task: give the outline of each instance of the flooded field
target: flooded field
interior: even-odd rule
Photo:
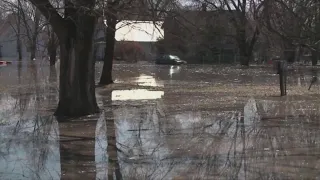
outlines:
[[[320,179],[320,91],[318,83],[308,92],[311,77],[317,75],[318,70],[304,67],[289,68],[288,76],[288,97],[279,97],[278,77],[271,67],[256,67],[244,68],[235,66],[190,65],[182,66],[158,66],[146,63],[132,64],[115,64],[114,69],[115,85],[96,88],[98,103],[103,112],[97,114],[68,121],[58,120],[52,116],[58,101],[58,69],[50,68],[46,63],[27,63],[20,64],[16,63],[0,68],[0,180],[57,180],[61,179],[88,180],[124,179],[135,180],[179,180],[190,179],[209,180],[258,179],[265,180]],[[96,68],[97,82],[103,65],[97,63]]]

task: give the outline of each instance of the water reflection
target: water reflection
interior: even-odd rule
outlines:
[[[179,73],[181,69],[181,67],[179,66],[170,66],[169,74],[172,79],[173,74]]]
[[[298,120],[315,122],[315,116],[304,116],[302,111],[296,117],[296,108],[289,107],[285,108],[287,115],[283,111],[277,112],[278,120],[259,117],[266,114],[265,110],[275,112],[284,104],[277,102],[257,101],[251,98],[244,109],[243,118],[240,112],[231,112],[223,114],[212,114],[211,116],[204,112],[185,112],[180,115],[170,115],[164,119],[154,110],[143,107],[139,108],[122,107],[115,111],[117,128],[120,133],[117,140],[123,146],[121,150],[127,154],[127,158],[120,162],[124,176],[129,174],[133,178],[153,177],[149,179],[189,178],[200,179],[290,179],[312,177],[309,173],[317,170],[309,168],[313,167],[300,159],[306,158],[310,161],[312,149],[316,147],[316,152],[319,147],[315,142],[316,138],[314,133],[298,133],[299,139],[308,138],[305,145],[296,147],[292,144],[300,144],[295,135],[301,124]],[[305,126],[302,132],[319,131]],[[299,158],[295,153],[302,153],[304,158]],[[150,118],[161,119],[157,121],[149,120]],[[165,122],[158,126],[158,122]],[[258,110],[261,105],[264,109]],[[160,131],[155,130],[160,126]]]
[[[271,179],[275,180],[290,179],[315,179],[320,178],[318,173],[320,168],[318,161],[320,127],[319,118],[320,106],[318,101],[297,100],[290,96],[282,99],[262,98],[251,98],[240,108],[230,108],[226,111],[203,108],[180,108],[177,99],[169,99],[172,92],[167,90],[165,97],[162,91],[131,90],[109,92],[101,97],[104,109],[103,113],[73,120],[69,122],[57,122],[55,118],[48,116],[51,112],[43,108],[54,107],[57,101],[57,73],[55,69],[47,69],[45,76],[41,69],[30,66],[29,69],[17,66],[12,76],[23,85],[1,94],[0,107],[0,153],[1,157],[0,174],[1,179],[85,179],[238,179]],[[180,97],[198,99],[200,95],[195,98],[189,94]],[[26,71],[34,71],[38,71],[26,75]]]
[[[164,86],[163,82],[158,80],[153,76],[143,74],[142,73],[139,77],[135,78],[134,77],[132,81],[137,83],[138,85],[143,86],[161,87],[165,87]]]
[[[118,154],[123,151],[117,152],[121,149],[116,145],[118,144],[117,142],[116,131],[115,122],[113,118],[107,120],[107,137],[108,145],[107,149],[108,157],[108,179],[113,180],[111,179],[122,180],[123,178],[120,165],[119,160]],[[111,112],[113,116],[113,114],[111,111],[110,114]]]
[[[144,100],[153,99],[157,99],[161,98],[164,94],[164,92],[162,91],[151,91],[144,89],[134,89],[132,90],[116,90],[112,91],[112,99],[113,101],[117,100],[121,101],[128,100]]]
[[[92,121],[90,118],[82,119],[72,122],[59,122],[60,140],[60,152],[61,174],[61,179],[95,179],[96,174],[95,159],[95,137],[96,121],[97,117],[93,117]]]
[[[96,179],[98,180],[102,180],[107,179],[108,165],[108,160],[107,162],[108,154],[106,153],[107,151],[107,145],[108,141],[107,140],[106,123],[106,119],[104,114],[103,112],[97,122],[95,134],[95,153],[96,173]]]
[[[46,117],[36,116],[32,119],[20,120],[14,123],[9,122],[5,125],[1,124],[1,141],[0,152],[2,156],[0,168],[1,179],[59,179],[60,171],[59,154],[58,131],[58,123],[51,117]]]
[[[257,112],[257,104],[254,98],[250,98],[244,107],[244,121],[245,125],[250,125],[255,124],[256,121],[260,119],[260,118]]]
[[[314,111],[308,110],[301,104],[288,105],[283,109],[285,102],[277,102],[269,100],[258,100],[251,98],[245,106],[243,112],[223,112],[213,113],[197,111],[182,112],[177,114],[163,114],[163,105],[157,101],[152,104],[136,106],[106,104],[109,108],[101,115],[88,117],[67,123],[59,123],[53,118],[49,116],[35,116],[30,120],[23,120],[7,125],[2,125],[1,136],[2,144],[0,149],[3,156],[1,169],[4,174],[3,179],[166,179],[297,179],[315,177],[318,170],[316,152],[320,149],[318,141],[320,123],[316,122],[319,116]]]

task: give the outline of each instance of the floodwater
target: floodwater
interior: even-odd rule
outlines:
[[[62,179],[87,180],[126,179],[141,180],[148,179],[152,180],[225,179],[260,179],[264,180],[303,179],[320,179],[320,102],[318,84],[307,90],[311,78],[318,73],[318,69],[302,68],[290,69],[288,81],[288,97],[279,97],[278,78],[270,67],[252,67],[248,69],[235,66],[190,65],[184,66],[158,66],[146,63],[136,64],[119,64],[114,66],[115,85],[97,88],[98,104],[103,111],[98,114],[67,121],[58,121],[52,114],[58,102],[58,69],[49,67],[45,62],[26,62],[21,64],[15,63],[6,67],[0,67],[0,134],[0,180],[57,180]],[[97,81],[101,70],[101,64],[97,63]]]

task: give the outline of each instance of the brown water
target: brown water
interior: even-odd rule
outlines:
[[[58,121],[51,115],[57,104],[58,85],[57,76],[60,71],[49,67],[44,63],[36,62],[0,67],[0,133],[0,180],[74,179],[78,180],[103,179],[166,179],[170,180],[191,179],[280,179],[320,179],[320,130],[319,115],[320,105],[318,85],[307,91],[311,76],[318,73],[307,68],[289,71],[288,97],[279,97],[278,78],[270,68],[255,67],[248,69],[237,67],[191,65],[178,67],[174,66],[156,66],[148,63],[115,65],[114,72],[116,84],[96,89],[98,101],[103,113],[72,120],[68,122]],[[102,66],[97,63],[97,79]]]

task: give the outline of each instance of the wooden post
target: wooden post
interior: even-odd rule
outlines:
[[[280,90],[281,96],[283,96],[287,95],[286,91],[287,75],[287,62],[283,60],[277,62],[277,73],[279,74]]]

